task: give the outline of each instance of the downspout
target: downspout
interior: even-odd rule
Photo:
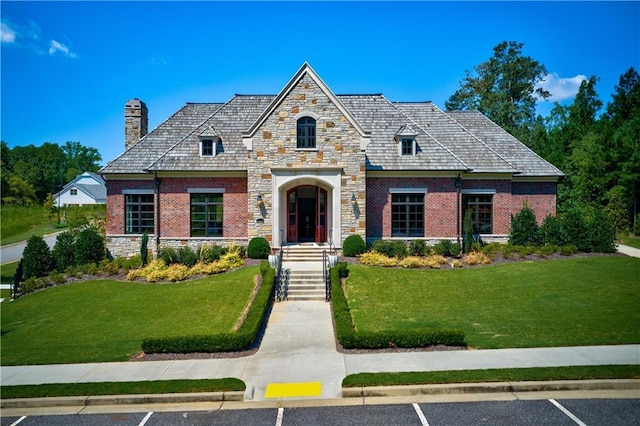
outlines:
[[[160,243],[161,228],[160,223],[160,190],[161,180],[158,176],[156,171],[154,171],[154,187],[156,206],[156,212],[155,228],[154,232],[156,237],[155,238],[155,247],[156,257],[158,252]]]

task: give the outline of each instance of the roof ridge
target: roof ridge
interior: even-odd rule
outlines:
[[[466,163],[439,141],[412,118],[410,117],[403,111],[383,96],[383,98],[396,110],[404,116],[414,124],[428,136],[438,144],[438,145],[452,156],[461,164],[469,170],[473,170]]]
[[[223,108],[236,98],[235,96],[225,103],[224,103],[206,118],[201,122],[197,125],[177,142],[151,163],[145,168],[143,168],[143,171],[151,171],[152,167],[164,158],[180,144],[186,139],[190,136],[195,133],[196,130],[202,126]]]

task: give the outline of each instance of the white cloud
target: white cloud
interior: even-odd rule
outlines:
[[[557,102],[573,98],[578,93],[581,83],[588,78],[583,75],[577,75],[573,77],[560,77],[557,73],[547,74],[543,80],[536,85],[536,88],[542,88],[550,93],[552,95],[545,100],[553,102]]]
[[[49,51],[48,51],[50,55],[54,55],[57,52],[59,52],[66,56],[71,58],[75,58],[77,55],[69,50],[69,48],[65,45],[55,40],[51,40],[50,43]]]
[[[11,28],[4,22],[3,21],[0,25],[0,41],[3,43],[14,43],[16,38],[16,32]]]

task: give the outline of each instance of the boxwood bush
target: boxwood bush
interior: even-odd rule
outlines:
[[[204,335],[189,335],[169,337],[151,337],[143,339],[141,346],[144,353],[181,353],[212,352],[225,352],[238,351],[250,348],[256,340],[262,327],[269,304],[272,299],[275,271],[268,266],[261,265],[262,281],[260,288],[242,325],[236,332],[228,332]]]
[[[353,234],[349,236],[344,240],[343,247],[343,255],[350,257],[357,256],[366,252],[366,245],[364,241],[360,235]]]
[[[372,250],[378,253],[383,254],[388,257],[393,257],[402,258],[406,256],[407,252],[407,247],[404,241],[394,240],[375,240],[372,246]]]
[[[347,265],[344,261],[336,265],[330,272],[331,282],[331,301],[335,327],[336,337],[343,347],[347,349],[375,349],[393,347],[409,348],[414,347],[423,347],[440,344],[452,346],[463,346],[465,337],[463,330],[433,329],[391,330],[384,330],[368,332],[355,331],[353,322],[349,307],[341,285],[340,276],[344,275]]]
[[[252,259],[267,259],[271,251],[269,243],[264,237],[255,237],[250,240],[247,249],[247,256]]]

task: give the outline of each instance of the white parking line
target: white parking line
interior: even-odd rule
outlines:
[[[423,426],[429,426],[428,422],[426,418],[419,405],[420,404],[414,403],[413,404],[414,410],[415,410]]]
[[[282,426],[283,416],[284,412],[284,408],[283,407],[279,407],[276,421],[276,426]]]
[[[549,399],[549,401],[553,404],[559,409],[576,423],[581,426],[588,426],[568,410],[565,408],[559,403],[553,399]]]
[[[153,412],[148,412],[147,414],[142,420],[139,424],[139,426],[144,426],[153,414]]]
[[[11,426],[15,426],[17,425],[27,418],[27,416],[23,416],[10,425]]]

